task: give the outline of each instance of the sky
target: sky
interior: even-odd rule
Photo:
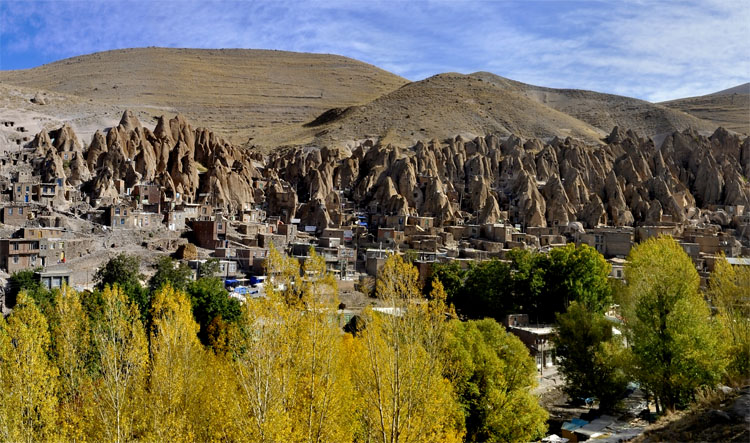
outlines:
[[[193,48],[250,48],[338,54],[361,60],[415,81],[443,72],[487,71],[516,80],[547,87],[587,89],[657,101],[707,94],[750,81],[750,0],[658,1],[545,1],[393,0],[261,1],[151,0],[118,1],[110,0],[72,1],[0,0],[0,70],[23,69],[70,57],[112,49],[153,46]]]

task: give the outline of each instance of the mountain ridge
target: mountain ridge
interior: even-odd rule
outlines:
[[[30,102],[34,93],[54,98],[55,107],[7,101],[4,107],[44,114],[46,119],[56,123],[83,121],[114,122],[125,109],[130,109],[147,125],[155,124],[157,116],[167,112],[183,114],[197,125],[211,128],[233,143],[270,149],[282,146],[316,145],[352,146],[365,138],[408,146],[421,139],[447,139],[461,133],[469,138],[491,134],[546,138],[571,136],[596,145],[614,126],[628,128],[658,141],[667,134],[691,128],[707,135],[720,126],[745,134],[750,133],[750,118],[743,119],[744,99],[750,104],[750,95],[731,93],[744,85],[701,97],[705,103],[697,108],[684,101],[658,103],[579,89],[557,89],[527,84],[482,71],[469,74],[443,73],[414,83],[369,64],[338,55],[250,49],[180,49],[151,47],[107,51],[80,56],[21,71],[0,71],[0,84]],[[721,108],[728,99],[730,110]]]

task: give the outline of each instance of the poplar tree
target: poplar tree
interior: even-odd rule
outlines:
[[[444,362],[436,346],[440,326],[435,324],[434,311],[421,296],[417,269],[397,255],[390,255],[378,275],[376,294],[391,311],[387,313],[378,313],[369,308],[362,313],[367,327],[356,338],[350,341],[352,361],[352,376],[358,400],[358,411],[361,423],[360,440],[387,443],[433,441],[460,441],[463,434],[463,421],[453,388],[448,380],[443,377]]]
[[[143,399],[148,359],[147,340],[138,308],[133,304],[118,286],[107,287],[101,292],[102,300],[101,316],[92,329],[95,355],[99,365],[96,371],[93,390],[94,409],[91,434],[110,441],[120,442],[133,439],[143,432],[144,413]]]
[[[714,270],[710,275],[708,295],[718,310],[719,318],[728,335],[730,347],[729,353],[732,357],[729,367],[730,377],[745,378],[750,372],[750,268],[746,266],[733,266],[723,257],[716,262]]]
[[[49,361],[48,354],[50,343],[50,337],[47,320],[39,311],[31,298],[24,291],[18,295],[16,307],[6,321],[0,315],[0,440],[7,441],[29,442],[50,440],[56,437],[55,431],[57,398],[57,368]]]
[[[90,394],[91,382],[88,372],[87,365],[91,358],[91,337],[88,319],[82,306],[79,293],[65,284],[56,294],[54,305],[54,320],[52,330],[52,351],[53,359],[59,371],[60,390],[59,395],[59,422],[58,426],[65,440],[82,440],[85,436],[85,421],[91,414],[91,403]]]
[[[151,311],[150,350],[151,360],[147,400],[152,436],[156,441],[192,441],[196,439],[196,431],[195,426],[203,412],[201,406],[203,396],[208,395],[206,383],[212,378],[210,373],[205,370],[206,354],[198,338],[199,327],[193,318],[191,304],[185,293],[174,289],[170,283],[166,283],[153,295]]]

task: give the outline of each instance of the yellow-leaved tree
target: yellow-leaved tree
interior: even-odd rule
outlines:
[[[746,378],[750,372],[750,268],[746,266],[732,266],[726,259],[722,258],[716,261],[714,270],[710,276],[708,293],[712,301],[717,308],[721,321],[731,340],[729,354],[733,358],[728,368],[731,377],[742,379]]]
[[[460,441],[463,435],[463,419],[452,385],[443,376],[445,362],[440,349],[440,338],[445,328],[444,305],[438,301],[445,297],[435,293],[436,304],[430,305],[420,297],[419,279],[417,269],[397,255],[390,255],[380,271],[376,285],[376,293],[386,306],[385,310],[378,311],[368,308],[363,313],[365,328],[357,337],[347,342],[353,381],[358,402],[357,407],[360,421],[359,438],[364,441],[378,441],[384,443],[442,441]]]
[[[23,442],[54,440],[55,434],[57,396],[57,369],[49,360],[47,355],[50,343],[50,338],[47,321],[37,308],[32,298],[23,292],[18,295],[16,307],[6,321],[0,317],[0,440],[4,441]]]
[[[66,285],[56,293],[53,312],[54,318],[52,326],[52,350],[53,360],[59,371],[59,413],[58,428],[63,439],[71,441],[84,439],[85,420],[91,413],[91,405],[90,392],[91,385],[86,366],[91,350],[91,338],[88,318],[82,306],[80,294]]]
[[[336,292],[335,280],[325,270],[325,262],[312,251],[304,267],[302,277],[297,259],[282,255],[272,248],[267,261],[268,280],[266,284],[266,298],[247,300],[239,326],[232,331],[229,342],[232,366],[241,393],[239,402],[244,412],[242,417],[245,434],[241,439],[256,441],[300,441],[315,442],[351,440],[351,421],[346,374],[341,357],[341,333],[335,320]]]
[[[90,435],[110,441],[120,442],[137,438],[143,433],[145,420],[143,400],[148,360],[147,340],[138,309],[126,296],[118,286],[104,288],[102,292],[102,314],[92,329],[92,333],[95,350],[94,354],[98,364],[93,383],[94,410],[92,415]]]
[[[196,424],[201,423],[202,407],[202,397],[209,394],[208,383],[212,375],[205,371],[206,353],[198,338],[199,327],[193,317],[191,304],[184,292],[176,290],[168,283],[154,293],[151,305],[151,315],[150,346],[151,364],[149,374],[147,402],[152,438],[158,441],[196,441]]]

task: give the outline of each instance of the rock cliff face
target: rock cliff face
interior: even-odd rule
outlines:
[[[258,204],[265,204],[269,215],[280,215],[286,222],[295,217],[320,229],[342,222],[342,197],[352,201],[358,207],[382,214],[434,216],[438,225],[456,222],[488,223],[507,220],[527,226],[567,225],[579,220],[586,228],[606,223],[619,226],[653,222],[668,214],[678,221],[699,217],[722,219],[706,211],[712,205],[750,205],[750,138],[743,139],[720,128],[708,138],[690,130],[669,134],[660,148],[631,131],[615,128],[601,146],[592,146],[573,139],[525,140],[513,135],[504,140],[492,135],[466,140],[459,136],[445,141],[431,140],[407,148],[365,141],[354,148],[290,148],[267,156],[231,145],[206,128],[195,129],[180,115],[169,120],[160,117],[153,131],[146,128],[129,112],[125,112],[118,126],[105,133],[97,132],[85,150],[70,127],[38,134],[30,144],[42,159],[37,167],[47,180],[64,179],[69,185],[79,185],[92,200],[104,204],[116,198],[122,185],[129,187],[145,182],[159,183],[174,201],[210,203],[234,212]]]
[[[587,227],[605,224],[620,226],[658,221],[665,214],[678,221],[697,217],[711,205],[746,205],[750,203],[750,186],[747,179],[750,160],[750,138],[743,139],[720,129],[708,138],[688,130],[671,134],[658,149],[650,139],[641,138],[633,132],[615,128],[602,146],[590,146],[572,139],[554,139],[547,143],[534,139],[524,141],[514,135],[503,141],[493,136],[468,140],[457,137],[444,143],[436,141],[418,143],[410,149],[366,143],[347,153],[322,150],[298,149],[271,156],[268,165],[281,180],[300,190],[300,201],[319,201],[313,194],[320,189],[330,192],[336,188],[360,206],[382,213],[434,216],[439,224],[460,218],[468,222],[483,223],[499,221],[502,211],[507,211],[510,221],[528,226],[564,225],[577,220]],[[327,209],[331,218],[338,211],[335,207]],[[328,207],[318,202],[316,208]]]
[[[168,120],[163,117],[159,119],[153,132],[143,126],[131,112],[126,111],[118,125],[104,134],[96,131],[86,152],[68,125],[51,133],[40,133],[32,142],[32,147],[45,157],[39,168],[46,180],[62,177],[70,186],[82,185],[93,200],[107,205],[119,195],[118,182],[129,188],[139,183],[155,183],[163,186],[168,196],[176,201],[210,203],[232,210],[240,210],[259,201],[263,194],[256,184],[262,174],[254,167],[257,156],[246,150],[230,145],[212,132],[204,128],[195,129],[180,115]]]

